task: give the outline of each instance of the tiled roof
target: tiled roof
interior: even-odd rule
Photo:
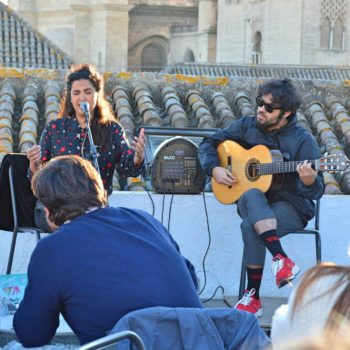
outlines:
[[[315,80],[327,80],[342,81],[350,79],[350,67],[322,66],[288,66],[266,65],[242,65],[220,64],[210,65],[212,64],[188,63],[181,64],[170,66],[163,70],[164,73],[173,74],[200,75],[247,77],[284,78],[286,77],[298,79]]]
[[[29,24],[19,17],[16,13],[6,6],[0,0],[0,66],[24,68],[23,67],[41,68],[64,69],[68,69],[72,62],[71,58],[41,34],[32,28]]]
[[[215,78],[178,75],[167,75],[146,73],[140,74],[123,73],[117,74],[105,73],[107,96],[127,134],[130,141],[141,126],[148,126],[166,128],[187,128],[204,129],[225,127],[235,119],[255,113],[255,97],[257,86],[262,80],[249,78],[241,79]],[[0,157],[8,152],[25,152],[33,143],[37,142],[45,123],[57,116],[64,80],[64,71],[46,71],[46,76],[34,70],[24,71],[18,76],[18,70],[0,71]],[[350,118],[349,113],[350,101],[347,88],[333,83],[316,85],[313,81],[295,81],[305,98],[305,104],[298,112],[299,122],[313,134],[322,153],[350,155]],[[350,194],[350,169],[342,173],[329,174],[325,172],[326,194]]]

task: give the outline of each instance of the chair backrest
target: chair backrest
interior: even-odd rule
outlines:
[[[14,153],[10,153],[5,155],[2,161],[0,171],[0,229],[10,231],[14,229],[15,218],[18,222],[18,226],[36,227],[34,219],[34,210],[36,199],[31,190],[30,183],[27,177],[27,173],[29,162],[25,154]],[[16,199],[13,207],[11,195],[10,180],[12,181]],[[17,213],[17,219],[15,217]]]
[[[120,319],[110,333],[131,330],[135,332],[142,338],[147,350],[167,349],[178,350],[222,350],[226,349],[245,350],[257,350],[264,349],[271,343],[266,335],[260,328],[255,316],[248,313],[228,308],[207,309],[203,308],[181,308],[159,307],[152,307],[131,312]],[[126,350],[133,349],[128,341],[123,341],[117,344],[116,350]]]
[[[105,348],[108,346],[115,344],[120,341],[126,339],[130,339],[136,346],[138,350],[146,350],[146,349],[141,338],[135,332],[131,331],[120,331],[122,332],[115,333],[98,339],[94,341],[88,343],[81,346],[79,350],[96,350]]]

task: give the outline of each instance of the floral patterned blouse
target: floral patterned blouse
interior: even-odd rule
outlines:
[[[52,120],[45,128],[41,136],[40,143],[42,155],[41,162],[45,162],[57,156],[64,155],[79,155],[86,159],[91,160],[90,149],[90,144],[86,128],[82,128],[75,117],[65,117]],[[117,166],[119,176],[136,177],[142,173],[143,169],[143,165],[136,167],[134,163],[134,151],[130,148],[128,143],[125,138],[124,131],[119,123],[113,122],[109,127],[112,134],[112,143],[109,148],[101,148],[95,143],[96,148],[99,155],[98,160],[101,177],[108,194],[112,194],[112,182],[114,170]]]

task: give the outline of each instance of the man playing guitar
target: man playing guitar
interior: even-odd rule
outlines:
[[[262,310],[259,293],[265,260],[266,247],[272,256],[272,271],[276,279],[277,286],[281,288],[295,278],[300,269],[287,255],[283,249],[279,239],[289,231],[304,228],[309,220],[315,215],[315,205],[313,201],[321,197],[324,191],[324,183],[322,174],[314,170],[309,160],[319,159],[321,155],[313,137],[307,130],[297,124],[296,112],[302,102],[300,95],[289,79],[267,81],[259,86],[257,99],[257,117],[244,117],[236,120],[227,128],[219,131],[202,141],[199,147],[198,156],[206,175],[212,176],[215,182],[228,188],[237,184],[234,163],[227,168],[220,165],[217,149],[221,143],[227,140],[231,140],[248,149],[257,145],[264,145],[271,150],[278,149],[286,161],[299,161],[295,172],[284,173],[284,181],[280,188],[276,189],[272,186],[266,193],[258,188],[249,189],[241,195],[237,202],[237,209],[242,220],[241,227],[244,244],[244,254],[247,268],[248,282],[243,298],[236,303],[236,308],[261,316]]]

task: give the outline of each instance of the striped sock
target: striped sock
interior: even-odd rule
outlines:
[[[287,256],[282,247],[280,241],[279,237],[276,232],[276,230],[269,230],[260,235],[260,237],[263,241],[266,247],[272,255],[273,257],[278,254],[280,254],[285,257],[287,257]]]
[[[262,278],[263,272],[263,268],[248,268],[247,266],[247,272],[248,282],[247,289],[250,290],[254,288],[255,290],[255,296],[258,300],[259,298],[259,292]]]

